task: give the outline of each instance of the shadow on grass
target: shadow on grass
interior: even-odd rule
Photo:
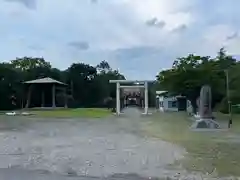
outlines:
[[[190,127],[193,121],[184,113],[157,113],[145,124],[144,128],[149,135],[155,137],[159,138],[163,140],[177,144],[185,148],[188,153],[185,158],[175,163],[180,164],[185,168],[190,171],[199,171],[208,174],[215,174],[219,176],[225,177],[230,176],[240,176],[240,152],[240,118],[235,116],[234,128],[230,130],[224,131],[215,131],[199,132],[191,131],[189,127]],[[221,124],[227,124],[225,116],[221,119]]]

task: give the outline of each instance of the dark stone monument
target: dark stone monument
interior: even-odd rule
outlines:
[[[194,123],[192,127],[195,128],[205,128],[216,129],[220,128],[219,124],[215,121],[212,115],[212,110],[211,106],[212,100],[211,87],[207,85],[203,85],[200,92],[199,105],[199,116]]]

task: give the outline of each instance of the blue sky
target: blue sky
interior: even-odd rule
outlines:
[[[103,60],[107,60],[113,68],[119,69],[119,71],[125,74],[128,79],[154,79],[157,73],[161,70],[170,67],[175,58],[192,53],[215,56],[216,53],[223,45],[231,55],[240,55],[240,22],[238,18],[240,17],[240,1],[236,0],[0,0],[0,61],[6,61],[25,56],[32,56],[43,57],[54,66],[61,69],[66,69],[72,62],[83,62],[95,65]]]

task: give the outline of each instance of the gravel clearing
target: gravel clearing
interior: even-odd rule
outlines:
[[[1,116],[0,143],[0,179],[2,179],[16,176],[17,179],[31,179],[36,176],[45,179],[67,179],[98,179],[102,178],[113,179],[141,179],[154,179],[154,177],[170,177],[176,180],[183,176],[191,180],[198,175],[191,175],[179,167],[170,168],[169,164],[173,164],[176,159],[184,158],[185,150],[175,145],[156,139],[145,136],[141,129],[141,122],[147,121],[147,117],[142,117],[139,111],[133,108],[127,108],[123,117],[112,117],[104,119],[27,119],[27,117],[11,117],[12,119],[4,120]]]

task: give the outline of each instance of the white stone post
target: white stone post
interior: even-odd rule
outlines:
[[[144,87],[145,85],[145,99],[144,97],[145,103],[144,102],[145,107],[145,114],[148,114],[148,82],[145,82]]]
[[[116,84],[116,114],[119,115],[120,115],[120,84],[118,81]]]

